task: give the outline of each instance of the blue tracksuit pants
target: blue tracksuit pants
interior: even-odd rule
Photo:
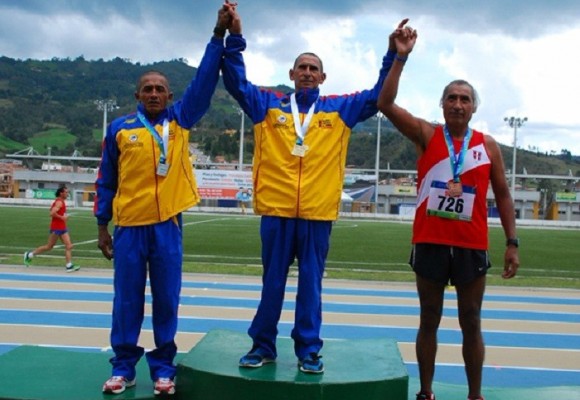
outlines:
[[[144,349],[137,344],[144,319],[145,295],[148,271],[151,292],[152,314],[152,325],[154,336],[155,349],[146,354],[152,381],[162,377],[175,378],[176,368],[173,362],[177,349],[174,339],[177,331],[178,311],[182,274],[182,241],[181,214],[169,220],[155,225],[131,227],[115,227],[113,244],[114,256],[114,293],[111,336],[111,345],[115,355],[110,361],[113,367],[112,375],[124,376],[131,381],[136,375],[135,366],[144,353]]]
[[[295,354],[300,360],[312,353],[319,353],[323,343],[320,337],[322,318],[322,303],[321,299],[322,281],[329,245],[332,221],[316,221],[268,216],[263,216],[261,220],[262,260],[263,268],[261,301],[248,332],[253,341],[253,351],[259,351],[264,357],[277,358],[276,339],[278,332],[277,325],[279,321],[283,304],[286,284],[290,265],[297,259],[298,263],[298,287],[296,299],[295,321],[291,336],[294,340]]]

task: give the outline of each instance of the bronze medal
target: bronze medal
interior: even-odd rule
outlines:
[[[447,187],[448,185],[448,192],[450,197],[460,197],[463,193],[462,186],[461,182],[457,182],[449,181]]]

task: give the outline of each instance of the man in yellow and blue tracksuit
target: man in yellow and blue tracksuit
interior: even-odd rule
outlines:
[[[264,363],[274,362],[277,356],[276,340],[289,268],[296,258],[298,262],[298,286],[296,299],[295,322],[292,332],[299,369],[306,373],[320,373],[325,370],[319,354],[323,344],[320,334],[322,318],[322,281],[329,245],[332,223],[338,218],[349,138],[355,124],[375,115],[378,111],[376,104],[380,89],[396,54],[391,49],[384,57],[378,80],[373,88],[352,94],[336,96],[320,96],[319,87],[326,78],[321,60],[313,52],[299,55],[289,75],[295,86],[295,92],[287,94],[261,89],[247,81],[242,52],[247,45],[241,33],[240,16],[234,11],[224,54],[223,77],[226,88],[252,120],[254,128],[253,191],[253,205],[255,213],[262,216],[260,230],[262,243],[263,285],[260,304],[248,332],[253,342],[251,350],[239,360],[240,367],[261,367]]]
[[[196,76],[185,91],[182,99],[169,105],[173,98],[167,78],[161,72],[151,71],[144,73],[139,80],[135,96],[138,102],[137,112],[115,119],[108,127],[103,143],[102,158],[96,182],[95,214],[99,230],[99,247],[106,258],[114,260],[114,297],[110,340],[115,356],[111,358],[112,376],[103,386],[103,393],[118,394],[135,385],[136,365],[145,352],[138,342],[144,315],[146,282],[149,275],[152,302],[152,324],[155,348],[146,354],[155,395],[174,395],[176,367],[173,362],[177,349],[174,339],[177,329],[182,267],[182,232],[181,213],[199,202],[198,190],[189,156],[189,130],[198,122],[208,109],[219,78],[219,71],[224,49],[223,38],[230,18],[220,9],[216,28],[198,68]],[[112,219],[115,225],[113,239],[108,231],[107,225]]]

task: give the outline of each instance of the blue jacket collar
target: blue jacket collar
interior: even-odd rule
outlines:
[[[137,106],[137,110],[141,113],[146,116],[149,121],[155,124],[156,123],[161,120],[162,120],[167,117],[168,113],[168,112],[167,108],[158,115],[157,116],[154,120],[151,120],[149,115],[147,113],[143,104],[144,103],[139,102]]]
[[[307,112],[310,107],[318,98],[320,93],[319,88],[304,88],[296,91],[296,99],[298,106],[300,112]]]

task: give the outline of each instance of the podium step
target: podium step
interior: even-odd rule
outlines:
[[[111,373],[111,366],[108,361],[112,354],[106,353],[77,351],[27,345],[18,347],[0,356],[0,400],[102,400],[106,399],[115,400],[129,399],[138,400],[154,400],[153,385],[149,377],[149,370],[146,362],[142,359],[137,366],[137,385],[118,395],[104,395],[101,391],[102,385]]]
[[[350,400],[355,399],[376,400],[407,400],[408,388],[408,376],[396,342],[390,339],[377,339],[326,341],[321,353],[326,371],[322,374],[305,374],[299,371],[291,339],[279,338],[277,342],[278,356],[277,362],[255,369],[238,367],[238,359],[251,348],[251,340],[246,334],[223,330],[215,330],[209,332],[178,364],[177,392],[185,398],[211,400],[279,400],[290,399],[327,400]]]
[[[396,366],[389,364],[382,374],[377,368],[361,368],[374,360],[380,359],[379,364],[388,364],[386,355],[395,344],[390,341],[326,341],[323,349],[326,372],[321,376],[307,376],[298,372],[290,343],[280,339],[280,356],[276,364],[270,364],[256,370],[239,369],[236,364],[239,358],[249,347],[249,338],[244,334],[217,331],[212,332],[187,354],[179,354],[176,360],[179,370],[177,383],[178,391],[173,400],[192,400],[235,399],[297,399],[301,395],[308,395],[307,399],[414,399],[419,383],[417,378],[409,379],[407,398],[396,389],[385,396],[384,376],[391,374],[400,376],[391,382],[407,386],[405,371],[401,374],[394,374]],[[0,400],[156,400],[146,361],[142,358],[137,366],[137,385],[120,395],[103,395],[101,388],[104,381],[109,377],[111,368],[108,359],[113,355],[109,352],[92,352],[23,345],[0,355]],[[497,387],[484,387],[483,392],[487,400],[523,399],[530,400],[580,399],[580,386],[567,386],[562,387],[501,388]],[[439,399],[466,398],[466,386],[435,382],[434,386]],[[376,342],[372,347],[359,351],[370,342]],[[359,354],[349,350],[347,346],[358,350]],[[376,346],[387,348],[384,352]]]

